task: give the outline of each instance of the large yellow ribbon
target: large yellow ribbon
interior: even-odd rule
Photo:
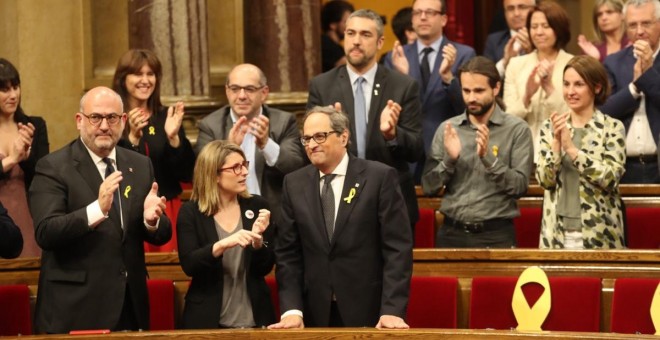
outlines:
[[[356,190],[355,188],[351,188],[349,192],[349,195],[343,199],[348,204],[350,204],[352,199],[353,199],[356,194]]]
[[[651,317],[655,330],[656,330],[655,335],[660,335],[660,283],[659,283],[654,293],[651,305],[650,311]]]
[[[512,308],[516,319],[518,323],[517,330],[524,331],[542,331],[541,326],[549,314],[551,307],[551,292],[549,282],[547,276],[543,270],[535,265],[526,269],[520,276],[517,282],[512,300]],[[522,286],[528,283],[538,283],[544,288],[544,292],[534,305],[530,308],[528,303],[522,290]]]

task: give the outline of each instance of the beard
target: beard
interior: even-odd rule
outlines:
[[[477,117],[482,116],[488,112],[492,108],[494,104],[494,100],[489,102],[488,102],[481,105],[479,109],[475,110],[470,110],[470,109],[466,107],[466,110],[469,114]]]

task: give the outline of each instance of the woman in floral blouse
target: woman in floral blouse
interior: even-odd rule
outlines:
[[[606,69],[595,59],[588,56],[576,56],[570,60],[564,69],[563,78],[563,97],[570,111],[565,113],[554,112],[543,124],[540,135],[540,146],[536,176],[541,186],[545,188],[540,248],[588,249],[599,248],[624,248],[624,240],[622,205],[618,185],[624,171],[625,157],[625,130],[621,122],[602,113],[595,107],[605,102],[610,90]]]

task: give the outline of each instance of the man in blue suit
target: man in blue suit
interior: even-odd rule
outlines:
[[[622,121],[626,129],[626,171],[620,182],[625,183],[660,183],[657,154],[660,131],[660,63],[657,58],[660,33],[660,3],[656,0],[631,0],[626,3],[623,11],[629,39],[632,43],[629,47],[607,57],[604,63],[609,75],[613,94],[599,110]]]
[[[445,0],[418,0],[413,3],[412,23],[418,38],[416,43],[403,46],[396,42],[393,51],[386,57],[385,66],[399,71],[412,77],[419,83],[422,102],[423,121],[422,130],[425,151],[428,155],[434,134],[440,124],[445,120],[463,112],[465,108],[462,98],[460,86],[455,75],[461,65],[468,60],[476,55],[474,49],[469,46],[450,41],[443,35],[443,29],[447,22],[447,9]],[[420,183],[423,161],[418,163],[415,173],[416,182]]]
[[[484,50],[483,55],[496,63],[497,70],[503,78],[509,59],[521,54],[528,53],[533,49],[525,25],[529,11],[534,7],[536,0],[503,0],[504,13],[508,29],[491,33],[487,38]]]

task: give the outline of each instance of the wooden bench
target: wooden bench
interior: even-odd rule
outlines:
[[[601,331],[608,332],[610,328],[610,312],[614,283],[617,278],[660,278],[660,252],[647,250],[575,251],[562,250],[514,249],[417,249],[413,251],[414,264],[413,275],[458,277],[457,328],[468,328],[469,305],[472,278],[480,276],[517,276],[527,267],[537,265],[544,269],[549,277],[556,276],[596,277],[602,279]],[[149,253],[146,257],[149,276],[153,279],[173,279],[175,299],[174,309],[176,321],[180,320],[185,294],[188,288],[189,279],[180,268],[177,254],[163,253]],[[0,284],[28,284],[31,290],[33,301],[36,296],[39,268],[39,258],[27,258],[29,259],[0,260]]]

